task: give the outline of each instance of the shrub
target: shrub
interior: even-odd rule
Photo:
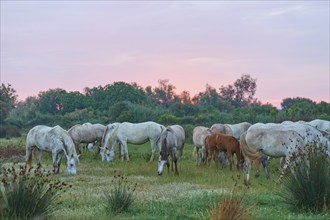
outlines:
[[[58,208],[58,199],[64,190],[72,186],[58,180],[49,180],[50,171],[41,170],[40,164],[34,171],[31,169],[27,170],[25,166],[19,166],[18,171],[15,167],[14,163],[12,167],[7,169],[3,168],[3,173],[2,182],[4,187],[1,189],[0,208],[2,212],[0,217],[3,219],[29,219],[41,217],[44,218],[53,214]]]
[[[221,201],[217,203],[212,207],[208,210],[208,213],[209,219],[214,220],[246,220],[251,218],[253,205],[249,205],[246,200],[246,195],[240,195],[235,192],[233,192],[229,194],[225,194]]]
[[[107,213],[112,214],[110,213],[116,214],[124,212],[126,212],[131,205],[133,204],[134,200],[134,192],[136,188],[136,184],[131,184],[133,183],[128,182],[127,177],[121,176],[123,175],[117,174],[119,175],[114,175],[114,179],[112,180],[112,184],[113,188],[109,191],[105,191],[104,194],[105,208]]]
[[[320,147],[312,146],[308,146],[305,154],[299,153],[299,161],[293,169],[292,167],[288,174],[284,177],[282,191],[279,192],[283,202],[289,205],[293,210],[308,211],[313,212],[313,213],[330,210],[330,161],[328,156],[322,151]]]

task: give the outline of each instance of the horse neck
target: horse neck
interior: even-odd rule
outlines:
[[[166,133],[162,140],[161,147],[161,156],[162,154],[161,158],[162,157],[161,159],[166,159],[167,157],[168,150],[167,147],[167,131]]]
[[[63,149],[67,157],[68,157],[73,154],[74,155],[76,155],[77,154],[75,148],[74,143],[72,141],[70,136],[63,135],[62,141],[63,143],[63,148],[65,149]]]

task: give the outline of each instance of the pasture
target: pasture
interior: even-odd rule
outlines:
[[[247,201],[254,206],[252,219],[330,219],[329,213],[318,214],[300,213],[292,212],[281,200],[277,193],[282,188],[276,181],[279,176],[279,159],[271,160],[270,167],[271,180],[267,180],[262,169],[259,179],[252,176],[250,188],[246,188],[243,184],[243,173],[234,168],[232,173],[227,165],[225,169],[216,167],[213,160],[211,166],[203,165],[197,167],[195,159],[192,155],[193,145],[188,143],[184,145],[183,156],[179,176],[175,176],[173,172],[168,173],[166,167],[162,176],[157,176],[157,160],[150,162],[150,143],[140,145],[128,145],[130,161],[121,162],[117,148],[115,163],[111,164],[101,161],[100,156],[96,159],[94,153],[84,152],[81,157],[77,176],[69,176],[66,171],[65,160],[62,161],[60,173],[50,176],[72,185],[71,189],[61,195],[60,211],[49,219],[180,219],[207,219],[207,211],[215,202],[220,201],[223,193],[227,193],[233,190],[238,190],[242,195],[247,197]],[[104,205],[103,195],[104,191],[111,189],[112,180],[117,173],[127,177],[128,183],[137,184],[136,191],[134,192],[135,200],[128,212],[109,217],[104,211]],[[13,160],[23,163],[24,147],[25,141],[21,139],[11,140],[0,139],[1,160],[2,166],[10,166]],[[42,163],[45,168],[52,170],[52,165],[50,154],[44,153]],[[12,153],[21,155],[15,155],[14,159],[10,159],[5,154],[8,146],[15,149]],[[36,162],[36,154],[33,158],[33,166]],[[157,149],[155,158],[158,158],[159,150]],[[255,173],[255,167],[252,172]]]

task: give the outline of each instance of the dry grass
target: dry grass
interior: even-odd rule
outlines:
[[[246,200],[246,195],[241,195],[236,192],[233,192],[229,194],[224,194],[224,195],[220,202],[216,203],[213,207],[208,210],[208,214],[211,220],[246,220],[250,219],[252,215],[252,211],[254,206],[247,203]]]

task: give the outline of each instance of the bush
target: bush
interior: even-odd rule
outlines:
[[[33,172],[32,169],[27,170],[25,166],[20,166],[17,171],[14,164],[12,167],[7,169],[3,168],[3,173],[2,182],[4,187],[1,189],[0,204],[1,215],[0,219],[22,219],[45,218],[53,214],[58,208],[58,199],[63,190],[72,186],[58,180],[52,181],[47,177],[51,174],[41,169],[40,164]]]
[[[209,219],[214,220],[246,220],[251,218],[253,205],[249,205],[246,200],[246,195],[240,195],[234,192],[232,192],[232,193],[224,195],[220,202],[217,203],[212,207],[208,210],[208,213]]]
[[[105,208],[107,213],[110,214],[116,214],[124,212],[126,212],[131,205],[133,204],[134,200],[134,194],[133,194],[136,188],[136,184],[129,183],[127,179],[127,177],[121,176],[119,173],[118,175],[114,175],[114,179],[112,181],[113,185],[112,183],[113,188],[109,191],[105,191],[104,194]]]
[[[280,195],[284,203],[288,204],[292,209],[302,211],[309,211],[314,213],[324,211],[330,211],[330,161],[325,152],[315,146],[309,146],[307,149],[307,153],[303,155],[302,153],[299,154],[300,158],[295,167],[291,169],[288,175],[285,176],[283,180],[283,190],[278,193]]]

